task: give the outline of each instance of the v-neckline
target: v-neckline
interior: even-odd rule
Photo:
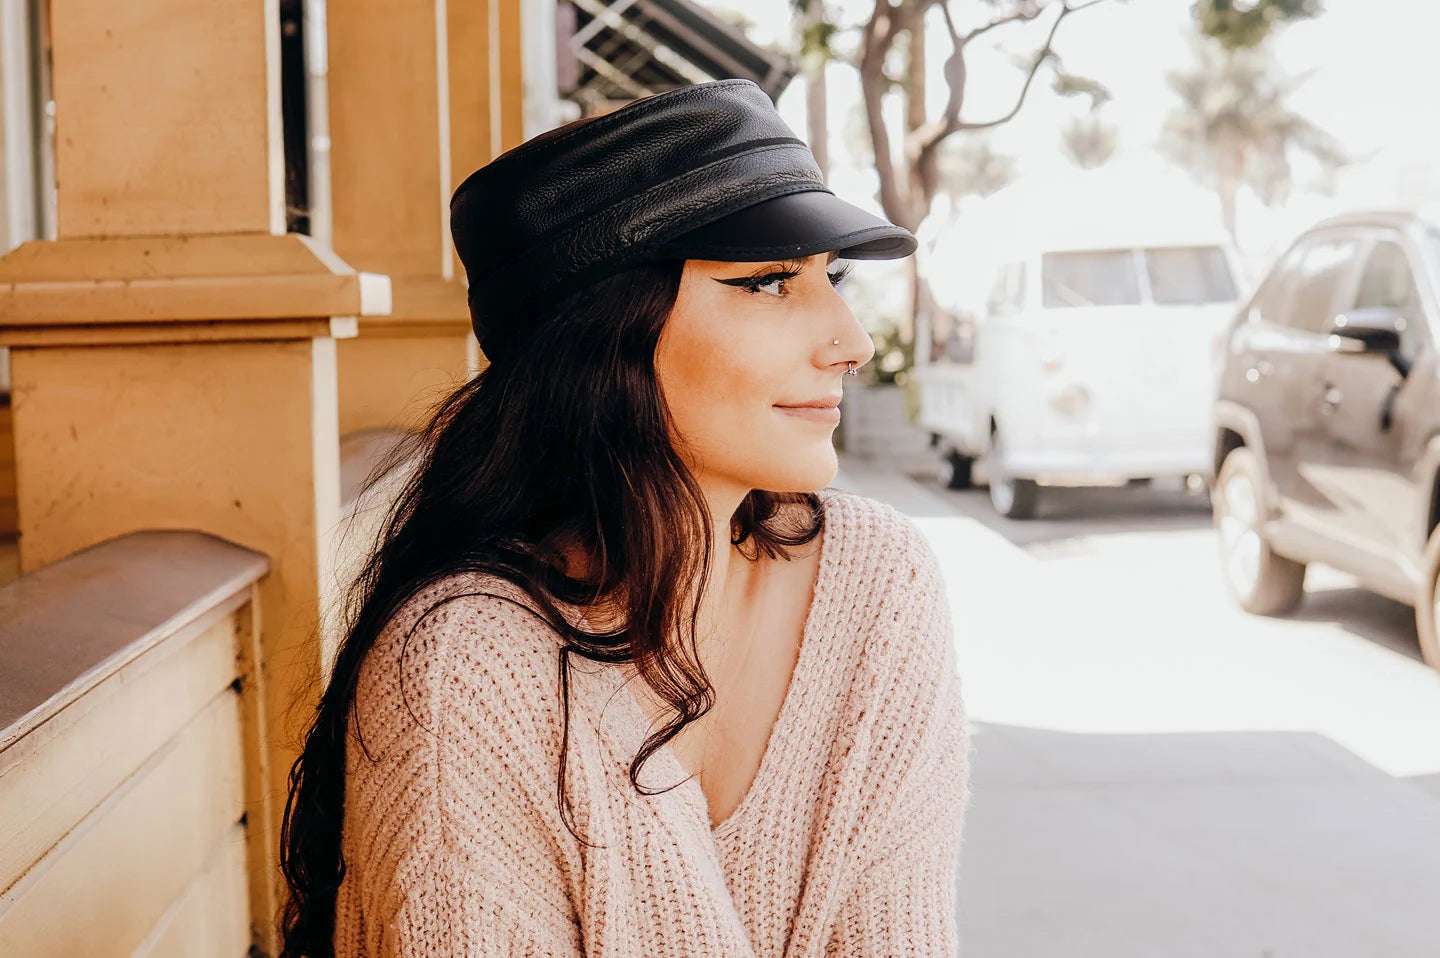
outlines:
[[[714,840],[719,840],[738,828],[751,809],[766,795],[782,761],[781,755],[798,719],[815,658],[823,653],[816,638],[832,614],[833,603],[818,601],[821,595],[828,592],[836,563],[835,510],[828,505],[828,490],[820,492],[824,521],[819,537],[819,562],[814,585],[802,627],[797,659],[755,775],[741,799],[727,817],[717,824],[711,825],[708,800],[700,784],[699,775],[689,773],[667,743],[654,753],[653,760],[662,772],[662,780],[668,785],[679,782],[674,791],[689,794],[704,825]],[[650,734],[651,721],[629,687],[629,681],[623,681],[618,692],[643,734]]]

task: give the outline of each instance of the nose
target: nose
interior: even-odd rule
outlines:
[[[837,289],[830,287],[831,304],[826,310],[831,321],[826,324],[830,334],[820,355],[820,365],[844,372],[853,364],[857,369],[873,359],[876,349],[872,338],[855,316],[849,304]]]
[[[851,368],[857,369],[869,361],[875,353],[874,343],[865,331],[856,322],[853,329],[832,337],[823,352],[824,356],[821,365],[844,372]]]

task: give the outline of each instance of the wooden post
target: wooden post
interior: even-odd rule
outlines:
[[[470,330],[462,271],[449,240],[448,200],[461,179],[521,140],[523,119],[519,0],[356,0],[327,11],[333,241],[336,251],[357,267],[392,275],[394,307],[390,315],[360,322],[358,338],[339,344],[341,435],[366,429],[416,426],[446,392],[475,373],[481,361]]]
[[[11,347],[20,563],[26,572],[129,530],[191,528],[212,533],[269,555],[272,570],[259,584],[258,670],[265,682],[263,720],[273,739],[247,758],[252,801],[247,817],[253,943],[275,954],[280,881],[274,862],[288,770],[321,688],[321,618],[329,602],[330,536],[339,517],[337,340],[354,336],[357,318],[389,311],[389,279],[357,272],[306,237],[285,234],[278,49],[279,24],[276,0],[143,0],[51,0],[59,239],[27,243],[0,260],[0,345]]]

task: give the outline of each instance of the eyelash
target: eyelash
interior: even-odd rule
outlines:
[[[746,280],[741,286],[748,293],[754,294],[759,292],[761,288],[777,281],[785,282],[799,275],[798,271],[777,271]],[[827,276],[833,287],[839,287],[852,268],[852,264],[848,264],[833,273],[827,271]]]

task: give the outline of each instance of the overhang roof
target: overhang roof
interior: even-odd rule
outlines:
[[[798,70],[789,56],[755,45],[739,30],[689,0],[567,0],[574,13],[574,31],[560,30],[576,60],[571,84],[564,81],[566,70],[562,68],[561,93],[585,105],[629,100],[700,82],[737,77],[753,80],[773,99],[777,99]]]

